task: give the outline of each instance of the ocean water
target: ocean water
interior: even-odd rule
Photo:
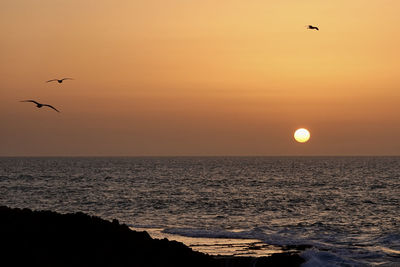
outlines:
[[[262,244],[278,247],[297,245],[308,247],[301,254],[307,261],[305,266],[400,266],[400,157],[133,157],[129,158],[0,158],[0,205],[23,208],[47,209],[64,213],[80,211],[107,219],[115,218],[135,228],[158,229],[160,234],[202,239],[255,240]]]

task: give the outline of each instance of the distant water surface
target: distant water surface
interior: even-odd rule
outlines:
[[[207,238],[235,238],[259,240],[271,245],[309,245],[313,246],[302,254],[308,261],[306,265],[347,265],[351,266],[400,264],[400,157],[159,157],[134,157],[130,158],[0,158],[0,205],[36,209],[47,209],[64,213],[80,211],[108,219],[116,218],[123,222],[135,227],[164,229],[164,233],[190,237]]]

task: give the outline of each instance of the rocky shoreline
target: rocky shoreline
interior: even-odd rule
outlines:
[[[212,256],[194,251],[182,243],[165,239],[154,239],[146,232],[133,231],[126,224],[120,224],[117,220],[109,221],[82,213],[62,214],[50,211],[34,211],[27,209],[12,208],[0,206],[0,266],[136,266],[140,267],[151,266],[208,266],[212,267],[263,266],[299,266],[305,261],[296,253],[284,253],[274,254],[269,257],[226,257]]]

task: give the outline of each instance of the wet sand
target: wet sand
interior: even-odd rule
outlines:
[[[288,252],[288,250],[279,246],[269,245],[259,240],[255,239],[222,238],[189,237],[166,233],[160,228],[141,228],[129,227],[133,230],[138,231],[146,231],[152,238],[161,239],[165,238],[183,243],[194,250],[211,255],[220,256],[265,257],[273,255],[271,254]],[[295,250],[290,252],[296,252]]]

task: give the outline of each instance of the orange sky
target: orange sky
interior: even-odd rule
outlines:
[[[369,1],[307,1],[163,0],[132,1],[80,0],[2,0],[0,5],[0,95],[2,102],[0,109],[0,155],[20,156],[25,155],[244,155],[400,155],[400,150],[400,74],[400,27],[400,1],[377,0]],[[295,143],[292,136],[295,128],[309,128],[312,137],[307,144]],[[25,98],[51,104],[61,110],[60,114],[44,108],[38,110],[32,103],[18,103]],[[72,77],[76,79],[62,84],[44,82],[55,77]],[[306,24],[320,26],[320,32],[305,29]]]

